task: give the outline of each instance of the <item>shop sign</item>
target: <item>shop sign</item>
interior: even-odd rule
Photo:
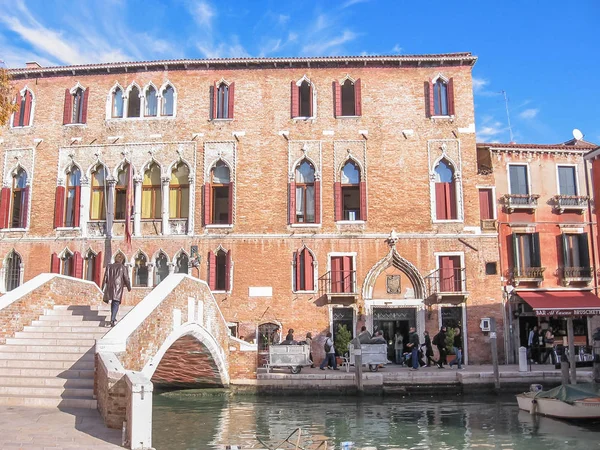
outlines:
[[[552,310],[551,308],[546,310],[536,310],[535,312],[537,317],[548,317],[555,316],[559,317],[582,316],[587,316],[600,315],[600,309],[558,309]]]

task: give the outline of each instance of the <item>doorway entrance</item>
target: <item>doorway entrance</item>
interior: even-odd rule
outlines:
[[[394,343],[395,333],[399,331],[403,338],[405,352],[408,341],[409,327],[416,327],[416,308],[387,308],[373,307],[373,334],[382,329],[385,338],[388,344],[388,359],[395,360]]]
[[[338,332],[338,328],[341,326],[345,326],[350,333],[350,334],[353,339],[355,335],[354,328],[354,321],[353,323],[354,312],[353,308],[340,308],[333,308],[332,313],[332,331],[334,343]]]
[[[441,326],[445,326],[449,329],[460,328],[462,333],[464,331],[462,325],[462,307],[458,306],[452,306],[450,307],[441,307]]]

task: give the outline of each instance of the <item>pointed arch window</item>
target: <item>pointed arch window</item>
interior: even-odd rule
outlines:
[[[131,88],[128,93],[127,100],[127,118],[139,118],[141,114],[141,103],[140,92],[138,87],[134,85]]]
[[[204,208],[205,224],[232,224],[232,217],[233,195],[234,188],[229,167],[222,161],[218,161],[211,170],[210,175],[210,182],[205,185],[205,203]]]
[[[228,114],[229,92],[229,87],[226,83],[222,83],[218,85],[217,92],[217,119],[224,119],[229,118]]]
[[[448,115],[448,87],[445,81],[438,79],[434,84],[433,88],[434,96],[434,115],[441,116]]]
[[[147,260],[146,256],[139,252],[134,261],[133,274],[133,283],[134,287],[148,287],[148,271]]]
[[[67,250],[63,254],[61,258],[61,274],[68,276],[74,276],[74,254]]]
[[[340,117],[349,116],[349,117],[362,115],[361,89],[361,80],[359,79],[353,81],[348,78],[342,83],[334,81],[335,101],[335,116]]]
[[[224,81],[214,82],[214,86],[211,87],[212,95],[211,119],[233,119],[234,115],[234,105],[235,83],[228,83]]]
[[[209,286],[212,291],[225,291],[229,292],[231,289],[230,283],[231,271],[231,251],[226,251],[220,247],[216,253],[209,251],[208,262],[208,274]]]
[[[80,220],[80,208],[81,186],[81,171],[75,166],[73,166],[67,175],[66,195],[65,204],[65,219],[64,223],[66,227],[78,227]]]
[[[21,277],[22,261],[20,255],[13,250],[8,256],[6,260],[5,277],[5,291],[9,292],[21,285]]]
[[[84,89],[81,87],[77,87],[74,91],[69,89],[65,89],[65,94],[63,118],[63,124],[84,124],[87,120],[87,106],[89,93],[89,89]]]
[[[158,108],[157,90],[153,86],[149,86],[146,91],[145,100],[145,117],[153,117],[157,116]]]
[[[169,274],[168,257],[161,251],[157,257],[156,257],[155,261],[154,278],[155,276],[154,284],[155,286],[162,282]]]
[[[129,182],[129,164],[123,164],[117,175],[117,181],[115,187],[115,199],[114,214],[115,220],[125,220],[126,218],[127,193]]]
[[[112,118],[123,118],[124,108],[124,97],[122,89],[118,86],[113,93],[112,98],[112,115],[111,113]]]
[[[315,112],[314,97],[314,91],[312,83],[305,78],[299,85],[293,81],[291,83],[291,114],[292,118],[309,118],[313,117]]]
[[[174,116],[174,88],[168,84],[162,91],[162,97],[161,116]]]
[[[315,178],[315,170],[313,165],[307,160],[302,160],[295,169],[294,179],[290,187],[290,213],[291,223],[317,223],[317,198],[318,190],[317,186],[318,182]]]
[[[33,94],[29,89],[25,89],[23,93],[18,93],[15,100],[18,107],[17,111],[13,114],[13,127],[26,127],[32,125],[33,111]]]
[[[456,186],[454,172],[451,164],[445,160],[441,160],[435,168],[435,188],[436,220],[456,220],[457,218]]]
[[[14,175],[13,178],[9,223],[10,228],[27,228],[27,221],[29,198],[29,187],[27,184],[27,174],[23,168],[19,168]]]
[[[189,218],[189,168],[185,163],[181,162],[172,168],[169,191],[169,218]]]
[[[314,272],[315,262],[312,253],[306,248],[302,248],[302,249],[294,253],[294,291],[314,291]]]
[[[189,258],[187,254],[182,251],[178,256],[175,262],[175,273],[189,274]]]
[[[108,175],[108,172],[104,165],[98,164],[92,173],[90,211],[90,220],[106,220],[106,179]]]
[[[161,218],[162,205],[161,186],[161,173],[160,168],[157,163],[152,163],[144,173],[142,185],[142,219],[157,219]]]
[[[367,220],[366,187],[366,183],[362,180],[361,171],[357,163],[352,160],[348,160],[342,168],[340,175],[341,182],[335,182],[334,191],[335,193],[336,221],[345,220],[352,221],[363,220]]]
[[[89,250],[84,258],[85,267],[84,272],[84,279],[86,280],[95,282],[101,288],[102,276],[102,251],[96,254],[91,250]]]
[[[439,75],[434,80],[425,82],[425,99],[426,113],[427,117],[437,116],[435,117],[454,116],[455,114],[454,99],[454,91],[453,78],[446,79]]]

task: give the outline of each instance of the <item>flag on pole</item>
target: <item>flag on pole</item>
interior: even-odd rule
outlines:
[[[131,221],[133,213],[133,182],[132,167],[131,163],[128,164],[127,183],[126,197],[125,214],[125,242],[129,250],[131,250],[131,240],[132,234],[131,225]]]

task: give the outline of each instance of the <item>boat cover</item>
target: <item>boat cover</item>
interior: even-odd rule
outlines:
[[[569,404],[571,404],[576,401],[593,397],[600,398],[600,385],[593,383],[583,383],[585,384],[569,385],[562,385],[547,391],[540,391],[534,396],[537,398],[548,398],[557,399]]]

